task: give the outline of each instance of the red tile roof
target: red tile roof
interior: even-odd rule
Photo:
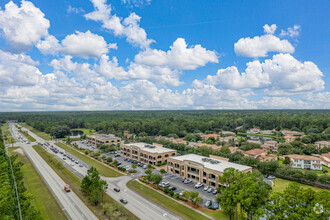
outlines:
[[[321,159],[317,157],[313,156],[303,155],[291,154],[293,155],[285,155],[282,157],[288,157],[292,159],[308,160],[322,161],[321,160]]]
[[[266,149],[253,149],[251,150],[245,151],[244,153],[249,155],[253,155],[253,156],[263,153],[267,151]]]

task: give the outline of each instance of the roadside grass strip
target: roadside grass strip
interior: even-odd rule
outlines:
[[[68,219],[58,203],[56,199],[46,185],[28,158],[24,155],[24,151],[20,148],[9,148],[10,155],[18,155],[18,160],[24,164],[21,168],[23,175],[25,185],[29,193],[33,195],[31,202],[37,209],[40,213],[42,219],[49,220],[57,220]]]
[[[120,173],[110,167],[107,166],[98,161],[91,158],[69,146],[65,144],[61,143],[56,143],[56,145],[60,147],[74,156],[78,158],[91,166],[96,168],[100,174],[101,175],[105,177],[117,177],[122,176],[124,175]]]
[[[189,208],[184,205],[169,198],[154,190],[153,190],[146,186],[140,183],[135,180],[132,180],[127,183],[128,187],[133,190],[145,197],[161,206],[184,219],[195,220],[203,220],[210,219],[203,215]]]
[[[51,158],[54,158],[53,155],[44,150],[41,146],[37,145],[32,146],[38,153],[48,164],[60,177],[63,181],[70,185],[71,189],[86,205],[99,219],[108,219],[104,214],[104,212],[101,205],[97,206],[91,205],[88,200],[88,197],[83,194],[80,190],[80,187],[82,180],[67,168],[61,163],[59,164],[61,165],[56,164],[56,166],[51,160]],[[133,220],[138,219],[134,214],[127,210],[128,209],[123,208],[122,210],[124,211],[123,215],[117,219],[122,219]],[[116,201],[109,196],[109,195],[105,193],[103,197],[103,203],[109,203],[114,204],[118,206],[122,205]]]
[[[21,125],[21,126],[26,128],[37,135],[45,140],[47,140],[47,141],[51,140],[51,136],[48,134],[44,132],[42,132],[24,123],[19,125]]]

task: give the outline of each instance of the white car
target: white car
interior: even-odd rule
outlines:
[[[207,191],[209,188],[209,186],[205,186],[207,187],[204,187],[204,191]]]

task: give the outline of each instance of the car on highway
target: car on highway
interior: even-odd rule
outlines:
[[[122,198],[121,197],[120,202],[124,203],[122,204],[127,204],[128,202],[126,199]]]
[[[64,186],[64,191],[69,192],[71,191],[70,186],[68,184]]]
[[[80,163],[76,160],[75,163],[78,164]]]
[[[74,166],[74,163],[69,164],[72,166]]]
[[[114,188],[114,191],[119,192],[120,192],[120,188]]]
[[[81,164],[79,164],[79,167],[83,167],[83,165]]]
[[[66,160],[66,157],[63,157],[63,160]]]

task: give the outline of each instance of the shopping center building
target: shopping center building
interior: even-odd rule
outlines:
[[[87,135],[86,138],[87,142],[92,144],[95,145],[102,144],[107,145],[116,144],[120,144],[121,142],[121,138],[115,136],[111,134],[107,135],[108,134],[97,134],[93,135]]]
[[[184,178],[192,180],[194,182],[201,182],[207,185],[215,187],[219,187],[219,176],[221,176],[226,168],[234,168],[237,170],[244,172],[252,172],[252,167],[238,164],[219,159],[215,157],[208,157],[192,154],[188,154],[186,155],[173,157],[169,158],[167,168],[167,172]]]
[[[120,153],[123,157],[135,160],[142,163],[155,165],[159,163],[169,162],[168,161],[169,157],[173,157],[177,155],[177,151],[175,150],[163,147],[161,145],[141,143],[132,143],[130,144],[123,144],[121,147]]]

